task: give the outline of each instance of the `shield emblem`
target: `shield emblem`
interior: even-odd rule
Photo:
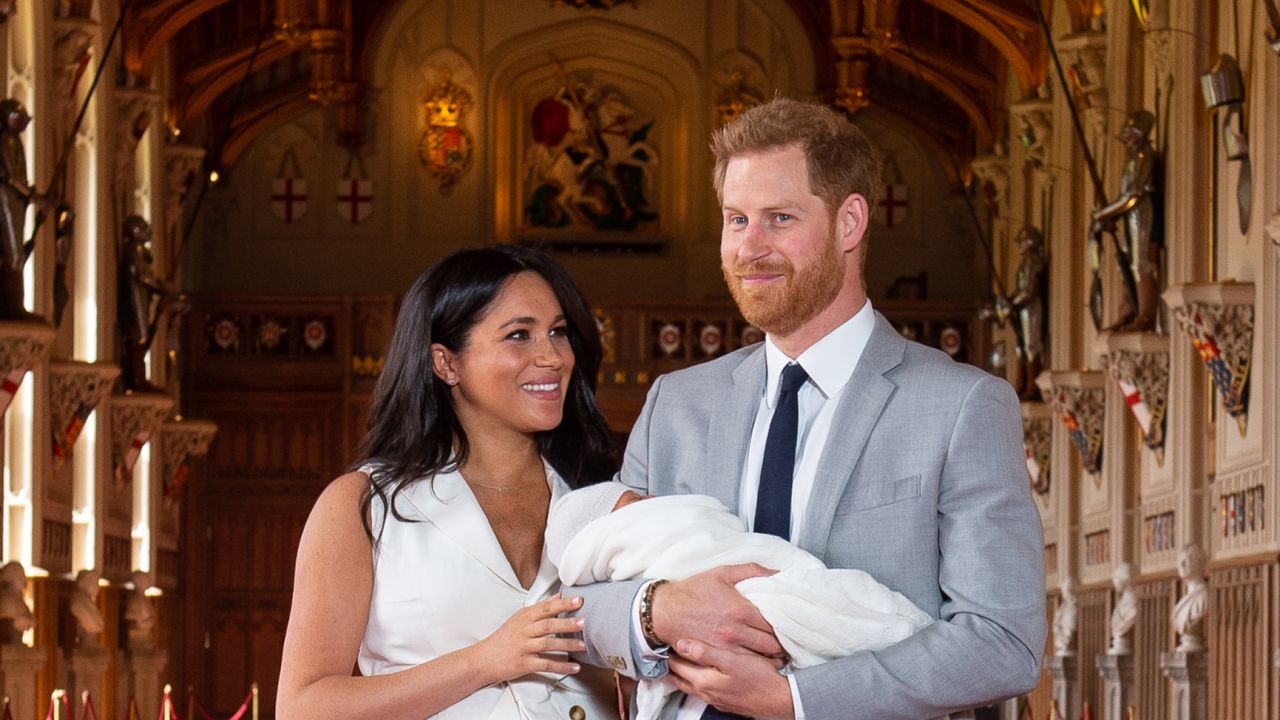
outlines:
[[[371,216],[373,203],[372,186],[372,180],[352,179],[344,179],[337,182],[337,208],[339,215],[352,224],[356,224]]]
[[[307,207],[307,198],[306,183],[303,179],[285,177],[272,180],[271,210],[275,215],[286,223],[293,223],[305,214]]]

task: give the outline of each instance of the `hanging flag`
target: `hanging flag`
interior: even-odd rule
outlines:
[[[373,206],[373,192],[372,181],[367,178],[360,153],[353,149],[349,154],[347,165],[341,180],[337,181],[337,196],[336,205],[339,215],[352,224],[357,224],[370,216]]]
[[[299,219],[305,214],[307,207],[307,196],[306,181],[301,176],[301,171],[294,151],[291,147],[283,156],[276,177],[272,182],[271,207],[273,214],[285,222],[291,224]]]
[[[141,450],[149,440],[152,434],[152,429],[145,429],[138,432],[132,440],[129,447],[124,456],[115,468],[116,480],[119,486],[128,485],[132,479],[132,472],[141,453]]]
[[[27,371],[26,367],[11,370],[0,382],[0,417],[4,414],[17,391]]]

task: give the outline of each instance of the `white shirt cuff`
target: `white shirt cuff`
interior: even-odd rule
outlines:
[[[793,674],[788,674],[787,677],[790,689],[794,712],[794,720],[805,720],[805,717],[802,706],[797,682]]]

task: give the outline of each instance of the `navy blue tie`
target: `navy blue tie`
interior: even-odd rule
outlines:
[[[771,420],[767,435],[759,482],[754,525],[755,532],[772,534],[789,540],[792,490],[798,426],[798,391],[809,378],[800,365],[793,363],[785,367],[782,374],[780,395]],[[721,711],[708,705],[702,716],[702,720],[747,720],[742,716]]]
[[[754,521],[754,532],[772,534],[785,539],[790,538],[791,503],[798,425],[798,391],[808,379],[808,375],[800,365],[791,363],[782,370],[780,394],[768,430],[761,467]]]

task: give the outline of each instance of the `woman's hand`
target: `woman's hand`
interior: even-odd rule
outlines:
[[[533,673],[542,672],[562,674],[574,674],[580,670],[580,666],[555,653],[579,652],[585,650],[585,644],[579,637],[567,638],[554,637],[558,634],[581,633],[583,620],[576,618],[559,618],[560,614],[579,609],[583,601],[580,597],[566,599],[557,594],[547,599],[518,611],[491,635],[473,647],[480,653],[483,666],[496,674],[490,679],[491,683],[507,681]]]

